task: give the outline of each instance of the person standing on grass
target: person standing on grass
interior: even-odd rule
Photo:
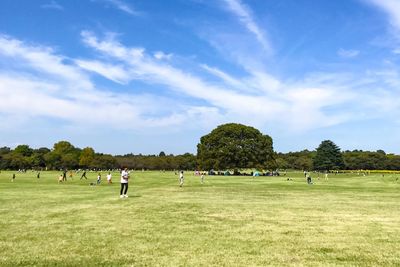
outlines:
[[[101,174],[99,173],[97,177],[97,184],[100,184],[101,182]]]
[[[201,183],[202,185],[204,182],[204,173],[201,173],[201,179],[200,177]]]
[[[86,172],[87,171],[83,171],[83,175],[82,173],[80,180],[83,178],[85,178],[87,181]]]
[[[184,182],[184,178],[183,171],[180,171],[179,178],[179,186],[182,187]]]
[[[110,172],[107,174],[107,180],[108,184],[111,184],[112,182],[112,176]]]
[[[66,168],[63,172],[62,177],[63,182],[67,181],[67,172]]]
[[[37,179],[40,179],[40,170],[37,174]]]
[[[15,173],[13,173],[12,177],[12,181],[13,183],[16,177]]]
[[[128,168],[124,168],[121,173],[121,185],[120,194],[120,198],[126,198],[128,197],[127,193],[128,189],[128,181],[130,177],[129,173],[127,169]]]
[[[312,179],[310,175],[307,177],[307,184],[312,184]]]

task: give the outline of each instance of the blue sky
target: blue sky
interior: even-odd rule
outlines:
[[[383,150],[393,153],[400,153],[400,100],[400,0],[282,0],[276,1],[238,0],[129,0],[33,0],[1,0],[0,6],[0,146],[14,146],[27,143],[33,147],[52,146],[56,141],[67,140],[79,147],[91,146],[98,152],[117,154],[132,153],[173,153],[196,152],[196,146],[200,138],[222,123],[235,122],[253,126],[273,138],[275,150],[285,152],[316,148],[322,140],[330,139],[343,149]]]

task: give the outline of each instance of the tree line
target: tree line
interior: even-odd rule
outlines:
[[[354,151],[347,150],[341,153],[343,160],[343,167],[336,169],[355,170],[400,170],[400,155],[391,154],[387,154],[382,150],[373,151],[353,150]],[[318,169],[314,167],[314,162],[317,152],[315,151],[304,150],[299,152],[279,153],[276,154],[276,164],[277,168],[282,169],[311,170]]]
[[[307,150],[286,153],[274,152],[272,137],[263,134],[258,130],[252,127],[234,123],[229,123],[220,126],[201,138],[197,148],[197,155],[186,153],[182,155],[167,154],[163,151],[156,155],[129,154],[123,155],[115,155],[96,153],[92,147],[79,148],[66,141],[58,141],[51,149],[43,147],[35,150],[27,145],[20,145],[12,149],[8,147],[0,147],[0,169],[48,169],[52,170],[67,169],[116,169],[124,167],[139,170],[143,169],[148,170],[235,170],[248,169],[269,170],[284,169],[307,170],[337,170],[341,169],[358,170],[400,170],[400,155],[386,154],[383,150],[371,151],[354,150],[342,152],[336,144],[329,140],[322,141],[318,148],[312,151]]]
[[[96,153],[93,148],[87,147],[82,149],[74,146],[70,143],[66,141],[58,141],[51,149],[44,147],[35,150],[27,145],[19,145],[13,149],[6,147],[0,147],[0,169],[12,169],[16,170],[21,169],[53,170],[68,169],[118,169],[124,167],[132,169],[161,170],[176,170],[181,169],[188,170],[192,170],[196,168],[196,156],[192,154],[188,153],[181,155],[167,155],[163,152],[160,152],[159,155],[136,155],[132,154],[122,155],[113,155],[100,153]]]

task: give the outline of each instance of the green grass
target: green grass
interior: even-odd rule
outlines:
[[[119,174],[113,174],[114,185],[105,184],[105,172],[101,186],[88,186],[89,182],[96,180],[96,173],[88,173],[89,180],[79,180],[78,176],[62,184],[57,184],[57,172],[43,172],[40,179],[36,179],[36,173],[17,174],[16,180],[11,182],[12,172],[1,171],[0,176],[0,266],[239,266],[293,265],[315,266],[342,265],[373,266],[400,266],[400,179],[396,181],[397,175],[371,175],[364,177],[348,174],[330,175],[329,181],[315,180],[315,185],[307,185],[301,173],[287,173],[295,180],[287,182],[285,177],[241,177],[207,176],[205,184],[201,185],[198,178],[186,172],[184,188],[178,188],[178,177],[171,172],[134,172],[129,187],[129,199],[119,199]]]

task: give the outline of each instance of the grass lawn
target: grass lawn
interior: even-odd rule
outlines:
[[[314,179],[314,185],[307,185],[301,173],[287,173],[294,181],[286,181],[286,177],[239,177],[207,176],[204,185],[200,184],[199,177],[186,172],[184,188],[178,187],[178,176],[171,172],[133,172],[129,186],[129,198],[119,199],[119,178],[117,173],[113,174],[114,185],[106,184],[104,171],[102,185],[89,187],[89,182],[96,181],[96,173],[87,173],[89,180],[80,180],[78,175],[65,183],[57,184],[57,172],[42,172],[39,180],[33,171],[17,175],[15,181],[11,182],[12,172],[1,171],[0,176],[0,266],[246,266],[289,265],[319,266],[336,265],[381,266],[400,266],[400,175],[371,175],[364,177],[351,174],[330,175],[328,181]]]

